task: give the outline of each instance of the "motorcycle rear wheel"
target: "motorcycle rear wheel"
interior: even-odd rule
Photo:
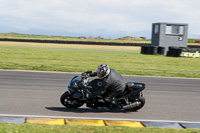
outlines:
[[[81,107],[84,103],[80,101],[77,99],[72,98],[68,91],[63,94],[62,95],[60,98],[60,100],[61,104],[67,108],[77,108]]]

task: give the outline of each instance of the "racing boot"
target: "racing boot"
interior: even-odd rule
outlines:
[[[113,100],[110,104],[110,110],[111,112],[115,112],[120,110],[122,108],[116,100]]]

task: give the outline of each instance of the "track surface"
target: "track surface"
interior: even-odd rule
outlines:
[[[200,79],[169,78],[152,77],[132,76],[123,76],[127,82],[131,81],[138,82],[142,82],[146,83],[146,89],[144,92],[146,99],[146,105],[140,110],[136,112],[124,112],[124,111],[115,113],[104,110],[100,110],[90,109],[83,106],[78,109],[67,109],[61,105],[59,99],[62,94],[66,89],[68,83],[71,78],[77,74],[67,73],[54,73],[44,72],[12,71],[8,71],[0,70],[0,114],[32,115],[58,116],[71,117],[115,118],[120,119],[141,119],[145,120],[149,119],[154,120],[194,121],[200,121]]]

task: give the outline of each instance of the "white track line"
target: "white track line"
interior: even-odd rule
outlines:
[[[50,118],[65,119],[85,119],[100,120],[113,120],[128,121],[136,121],[143,122],[141,121],[146,122],[160,122],[175,123],[196,123],[200,124],[200,121],[180,121],[164,120],[156,120],[140,119],[129,119],[113,118],[104,118],[88,117],[78,117],[62,116],[50,116],[34,115],[24,115],[8,114],[0,114],[0,117],[26,117],[27,119],[27,117],[31,118],[29,117],[36,118]]]

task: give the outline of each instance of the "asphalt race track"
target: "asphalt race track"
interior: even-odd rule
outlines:
[[[140,110],[136,112],[127,112],[123,111],[115,113],[104,110],[98,110],[87,108],[84,106],[78,109],[68,109],[62,106],[59,101],[60,97],[66,90],[67,85],[70,79],[77,74],[69,73],[60,73],[21,71],[10,71],[0,70],[0,114],[17,115],[37,115],[41,116],[76,117],[106,118],[127,119],[157,120],[184,121],[200,121],[200,79],[172,78],[151,77],[139,76],[123,76],[127,82],[131,81],[138,82],[142,82],[146,83],[146,89],[144,90],[144,94],[146,98],[146,103],[144,107]]]

